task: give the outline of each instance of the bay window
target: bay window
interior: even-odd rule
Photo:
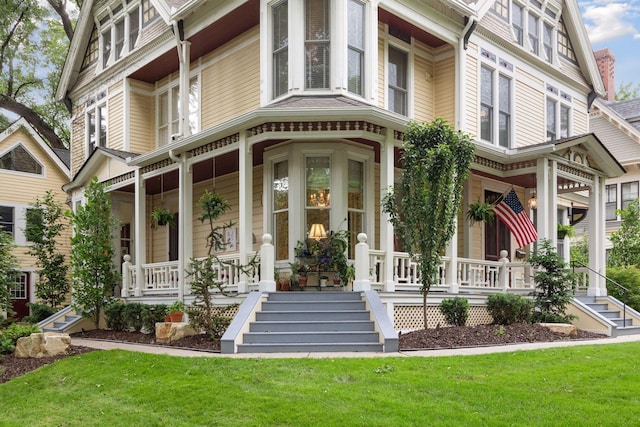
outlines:
[[[354,250],[357,243],[357,234],[364,230],[365,220],[364,187],[365,167],[364,162],[350,159],[348,162],[348,189],[347,198],[348,202],[347,206],[348,214],[348,228],[351,232],[349,238],[348,252],[349,258],[355,258]]]
[[[305,230],[308,235],[316,223],[322,225],[322,229],[325,233],[331,229],[330,212],[331,214],[331,162],[328,156],[314,156],[305,158],[305,199],[306,203],[305,210]],[[321,229],[317,227],[314,229]]]
[[[365,31],[364,25],[365,17],[365,7],[363,3],[357,0],[349,0],[348,7],[348,91],[363,96],[363,83]]]
[[[288,36],[288,2],[285,1],[273,7],[272,11],[273,15],[273,71],[274,75],[273,84],[273,96],[277,97],[284,94],[288,91],[288,57],[289,51],[288,47],[289,43]]]
[[[274,243],[276,260],[288,259],[289,247],[288,243],[289,237],[289,185],[288,162],[285,160],[274,164],[273,169],[272,197],[273,203],[273,217]]]
[[[329,89],[330,67],[330,19],[329,0],[305,0],[305,7],[305,88],[308,89]]]

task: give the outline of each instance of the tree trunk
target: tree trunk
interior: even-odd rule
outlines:
[[[63,142],[56,133],[53,128],[48,125],[39,115],[30,108],[23,104],[3,94],[4,95],[0,95],[0,109],[5,109],[14,113],[19,116],[23,117],[26,121],[32,125],[35,129],[45,140],[52,148],[66,148]]]

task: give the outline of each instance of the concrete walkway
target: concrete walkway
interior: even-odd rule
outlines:
[[[135,344],[97,340],[73,338],[70,344],[104,350],[119,349],[130,351],[186,357],[220,357],[243,358],[358,358],[381,357],[429,357],[474,355],[557,348],[564,347],[591,345],[602,345],[640,341],[640,335],[630,335],[613,338],[608,338],[592,340],[577,340],[519,344],[485,347],[434,350],[404,351],[393,353],[337,352],[325,353],[267,353],[223,354],[156,345]]]

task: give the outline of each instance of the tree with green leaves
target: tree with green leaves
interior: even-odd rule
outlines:
[[[14,250],[15,244],[10,234],[4,231],[2,226],[0,226],[0,312],[5,311],[10,315],[12,314],[11,303],[11,288],[15,285],[15,281],[18,273],[17,269],[18,267],[17,260],[12,251]]]
[[[612,247],[609,254],[608,265],[616,267],[623,267],[633,265],[640,265],[640,202],[636,198],[624,209],[617,210],[617,214],[621,216],[621,225],[619,229],[611,234],[610,239],[612,243]]]
[[[25,118],[53,147],[61,148],[69,145],[70,133],[68,124],[69,114],[65,106],[55,100],[55,94],[71,39],[73,35],[73,22],[68,10],[78,9],[72,5],[81,3],[64,0],[49,0],[45,2],[34,0],[12,0],[0,2],[0,116],[5,117],[0,122],[0,127],[9,120],[2,114],[3,110]]]
[[[103,308],[112,301],[114,286],[119,282],[119,275],[113,262],[114,251],[113,242],[117,226],[117,222],[111,213],[111,203],[109,195],[105,192],[104,185],[98,182],[98,178],[94,177],[85,191],[86,202],[77,208],[76,212],[70,212],[73,235],[71,239],[71,268],[73,307],[85,317],[92,319],[98,329]]]
[[[427,323],[426,300],[432,283],[436,282],[443,252],[454,235],[462,196],[463,185],[468,176],[474,156],[475,147],[470,137],[462,132],[457,132],[442,119],[436,119],[430,124],[411,121],[408,125],[404,135],[404,143],[401,158],[403,169],[401,178],[395,190],[390,190],[383,200],[383,211],[389,215],[389,219],[404,246],[411,256],[418,259],[423,302],[424,322],[426,328]]]
[[[535,270],[534,279],[537,287],[533,293],[536,309],[533,315],[533,322],[566,323],[575,317],[566,313],[566,308],[573,299],[573,294],[576,284],[576,276],[558,253],[556,249],[548,239],[543,239],[527,260]]]
[[[616,101],[624,101],[634,99],[640,97],[640,83],[634,86],[631,82],[627,83],[622,82],[619,86],[618,90],[616,91],[615,96]]]
[[[53,309],[57,309],[65,301],[69,291],[68,268],[64,255],[60,251],[59,246],[61,235],[67,226],[62,206],[55,200],[53,192],[50,190],[45,193],[43,200],[37,197],[31,208],[27,210],[27,226],[25,233],[28,240],[33,243],[26,252],[35,257],[39,280],[36,287],[36,296],[47,305]]]

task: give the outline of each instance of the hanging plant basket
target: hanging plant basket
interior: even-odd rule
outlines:
[[[565,225],[558,223],[557,230],[557,235],[558,239],[563,239],[566,237],[573,237],[575,233],[574,227],[570,225]]]
[[[158,226],[175,225],[174,213],[165,208],[159,208],[152,211],[151,216],[152,226]]]
[[[476,223],[484,222],[489,224],[493,222],[495,218],[495,214],[493,210],[493,205],[484,202],[478,201],[470,204],[466,216],[472,226]]]

